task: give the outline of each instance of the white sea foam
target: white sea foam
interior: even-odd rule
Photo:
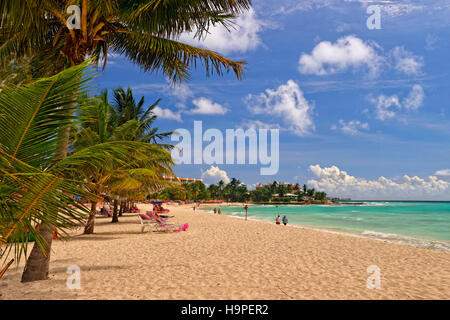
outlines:
[[[369,230],[362,231],[362,235],[371,238],[387,240],[393,242],[412,246],[426,248],[450,251],[450,242],[442,240],[443,241],[437,240],[419,238],[415,238],[401,235],[393,233],[386,233],[373,231]]]

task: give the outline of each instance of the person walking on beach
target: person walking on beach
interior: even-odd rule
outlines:
[[[248,207],[246,204],[244,208],[245,210],[245,220],[247,220],[247,213]]]
[[[279,225],[280,225],[280,216],[279,214],[276,218],[276,224]]]
[[[288,220],[286,216],[287,215],[284,215],[282,220],[284,225],[286,226],[288,222]]]
[[[221,209],[219,208],[218,210],[218,214],[221,214]]]
[[[216,208],[214,208],[214,214],[218,213],[217,212]]]

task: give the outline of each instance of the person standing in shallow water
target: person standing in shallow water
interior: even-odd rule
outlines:
[[[221,214],[221,209],[219,208],[218,210],[218,214]]]
[[[284,225],[286,226],[288,222],[288,220],[286,216],[287,215],[284,215],[282,220]]]
[[[214,214],[218,213],[217,212],[216,208],[214,208]]]
[[[276,218],[276,224],[279,225],[280,225],[280,218],[279,214]]]

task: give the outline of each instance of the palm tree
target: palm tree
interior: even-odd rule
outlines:
[[[219,194],[220,198],[223,199],[223,192],[225,184],[223,180],[221,180],[218,182]]]
[[[1,252],[5,257],[13,250],[17,260],[27,255],[28,232],[36,240],[23,273],[22,282],[47,278],[52,238],[54,228],[63,234],[77,223],[84,221],[87,210],[81,203],[82,198],[95,201],[99,199],[84,188],[84,181],[79,180],[76,173],[81,168],[97,169],[102,167],[105,161],[110,158],[125,161],[124,155],[135,150],[134,146],[124,147],[111,144],[106,144],[75,153],[66,158],[55,161],[55,154],[59,143],[58,132],[60,128],[70,125],[73,119],[65,107],[72,104],[76,97],[72,92],[85,91],[88,78],[82,78],[86,65],[84,64],[52,77],[43,79],[29,85],[17,88],[5,88],[0,95],[0,215],[0,248],[6,244],[7,250]]]
[[[136,102],[130,87],[126,91],[120,87],[113,91],[114,97],[113,105],[114,109],[115,125],[120,126],[124,125],[128,122],[128,126],[136,128],[134,133],[132,130],[134,137],[137,141],[156,143],[160,140],[173,134],[173,132],[159,132],[158,128],[153,126],[154,121],[158,118],[154,111],[161,99],[159,99],[147,108],[144,108],[145,99],[143,96],[136,104]],[[127,128],[126,131],[130,132],[131,128]],[[170,148],[170,146],[166,145],[165,146]]]
[[[231,19],[250,8],[251,0],[238,0],[234,1],[220,0],[153,1],[149,0],[124,1],[120,0],[85,0],[77,1],[81,10],[80,30],[68,28],[69,14],[65,11],[75,2],[71,0],[3,0],[0,6],[0,60],[12,53],[19,57],[35,52],[59,53],[58,60],[64,60],[72,66],[80,64],[89,56],[94,56],[97,61],[103,58],[105,66],[109,50],[124,55],[146,71],[160,71],[175,81],[182,81],[190,76],[189,68],[199,62],[205,66],[207,73],[223,74],[223,69],[233,69],[237,77],[241,79],[243,68],[243,61],[231,61],[214,52],[187,45],[176,40],[182,33],[196,31],[196,37],[200,38],[206,34],[211,25],[221,24],[228,26]],[[51,56],[54,63],[55,56]]]
[[[121,117],[107,100],[107,90],[101,93],[100,97],[92,98],[84,98],[77,113],[81,121],[79,130],[74,133],[72,144],[74,152],[108,142],[119,144],[132,141],[136,149],[127,155],[127,161],[123,163],[111,159],[105,162],[104,166],[93,171],[82,171],[78,173],[89,183],[87,187],[92,193],[99,195],[108,191],[114,194],[114,213],[112,222],[118,222],[117,212],[118,198],[122,194],[139,190],[144,187],[153,192],[163,185],[168,184],[163,180],[163,175],[174,175],[170,167],[173,163],[169,153],[157,145],[140,141],[142,132],[142,124],[137,120],[128,120],[121,125],[117,120]],[[96,208],[96,203],[92,203],[89,217],[86,224],[84,234],[92,234],[94,230]],[[145,117],[139,118],[146,121]]]

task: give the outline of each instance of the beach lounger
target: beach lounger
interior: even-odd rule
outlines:
[[[158,217],[152,212],[149,212],[151,217],[153,217],[153,218],[155,222],[154,228],[159,231],[163,231],[176,232],[183,231],[187,230],[189,226],[187,223],[182,225],[180,224],[170,224],[166,222],[165,221],[165,220]]]
[[[153,229],[154,227],[152,223],[153,221],[154,223],[154,219],[152,219],[146,215],[142,214],[138,214],[138,217],[140,221],[141,225],[141,232],[144,232],[146,226],[147,228],[148,226],[149,231]]]

